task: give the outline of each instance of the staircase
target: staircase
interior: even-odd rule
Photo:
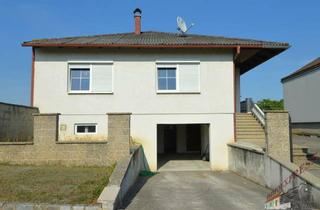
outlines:
[[[256,145],[265,148],[265,133],[263,128],[261,125],[251,113],[237,113],[236,116],[236,140],[239,142],[243,142]]]
[[[261,147],[261,148],[265,149],[265,132],[263,127],[259,122],[253,115],[252,113],[237,113],[236,116],[236,138],[237,142],[242,142]],[[310,161],[308,159],[312,157],[313,154],[309,152],[307,147],[303,147],[298,145],[293,145],[293,161],[296,165],[307,164],[311,164],[310,170],[311,169],[319,169],[320,167],[318,164],[314,164]]]
[[[315,163],[309,160],[314,154],[309,152],[307,147],[305,147],[297,145],[293,145],[293,162],[297,165],[301,165],[303,164],[310,165],[310,168],[308,169],[320,169],[319,161],[315,161],[317,162]]]

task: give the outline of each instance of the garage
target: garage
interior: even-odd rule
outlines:
[[[157,151],[158,169],[169,170],[174,170],[183,169],[181,170],[192,169],[196,170],[199,169],[208,169],[209,165],[209,124],[157,124]]]

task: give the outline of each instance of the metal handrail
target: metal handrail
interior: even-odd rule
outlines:
[[[265,115],[263,111],[261,110],[257,104],[254,104],[251,110],[251,111],[253,114],[264,127],[265,125]]]

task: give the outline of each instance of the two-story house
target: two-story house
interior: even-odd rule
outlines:
[[[152,170],[157,170],[159,157],[164,154],[192,154],[201,160],[205,154],[209,154],[210,165],[213,170],[220,170],[227,169],[228,161],[227,143],[235,141],[235,113],[240,110],[240,76],[262,63],[285,50],[290,46],[286,43],[272,42],[214,36],[146,31],[141,31],[141,12],[138,8],[134,12],[135,27],[134,32],[89,36],[46,39],[40,39],[24,42],[23,46],[32,46],[32,74],[31,99],[32,105],[38,107],[42,113],[61,113],[59,121],[59,141],[82,140],[105,140],[108,134],[106,113],[119,112],[131,112],[131,135],[133,140],[142,144],[149,165]]]

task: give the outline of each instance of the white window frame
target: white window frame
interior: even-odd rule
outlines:
[[[113,94],[114,90],[114,68],[113,61],[68,61],[68,81],[67,90],[68,94]],[[112,75],[111,79],[112,84],[111,91],[104,91],[102,92],[92,91],[92,86],[93,70],[92,72],[93,66],[96,64],[108,64],[113,66],[111,66],[112,70]],[[71,90],[71,69],[76,67],[71,67],[73,66],[71,65],[79,65],[79,66],[83,65],[83,68],[89,68],[90,75],[90,79],[89,90]],[[77,67],[77,68],[81,69],[81,67]]]
[[[84,66],[85,67],[72,67],[72,66],[68,68],[69,81],[68,90],[69,88],[69,93],[90,93],[92,89],[92,67],[90,64],[88,67]],[[90,78],[89,81],[89,90],[73,90],[71,89],[72,85],[72,81],[71,74],[72,69],[89,69]]]
[[[98,133],[98,124],[96,123],[75,123],[74,126],[74,131],[75,135],[93,135]],[[77,131],[78,126],[95,126],[95,132],[79,133]]]
[[[176,64],[157,64],[156,67],[156,89],[158,93],[175,93],[179,92],[179,69],[178,71],[179,66]],[[174,90],[159,90],[158,81],[158,68],[175,68],[176,70],[176,89]]]
[[[201,76],[200,61],[156,61],[156,84],[156,93],[186,93],[184,94],[193,93],[199,93],[201,92],[200,87],[201,87],[200,80]],[[179,66],[182,64],[197,64],[198,66],[199,77],[198,80],[198,90],[194,91],[190,91],[184,92],[185,91],[180,91],[180,86],[179,82],[180,80],[180,76],[179,78],[180,71]],[[159,90],[158,85],[158,68],[176,68],[176,90]]]

